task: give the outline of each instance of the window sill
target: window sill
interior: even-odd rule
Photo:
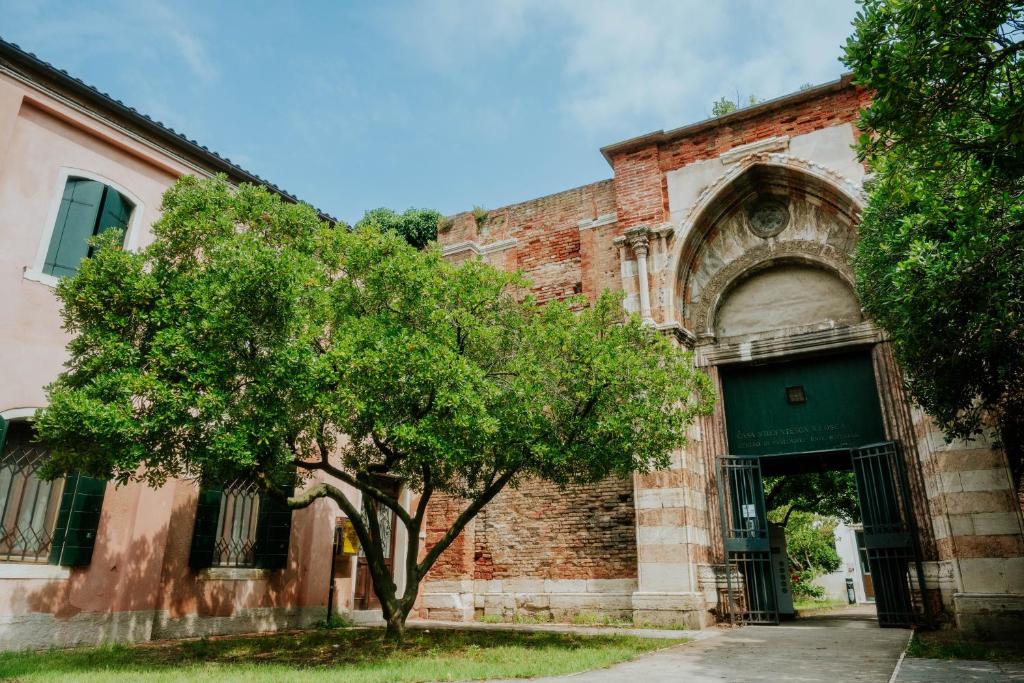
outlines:
[[[45,564],[13,562],[0,562],[0,579],[38,579],[61,580],[70,578],[71,570],[67,567]]]
[[[270,570],[260,568],[242,567],[212,567],[199,571],[197,579],[203,581],[223,580],[232,581],[257,580],[266,580],[269,576]]]
[[[23,274],[23,278],[27,280],[40,283],[51,288],[55,289],[61,278],[30,268],[26,268]]]

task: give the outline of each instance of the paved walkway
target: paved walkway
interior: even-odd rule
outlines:
[[[903,660],[895,683],[967,683],[978,681],[1006,683],[1024,681],[1024,662],[1001,662],[962,660],[921,659],[908,657]]]
[[[610,668],[539,681],[563,681],[567,683],[593,683],[630,681],[652,683],[685,681],[689,683],[753,683],[782,681],[786,683],[855,682],[888,683],[898,660],[909,639],[910,631],[901,629],[880,629],[873,618],[854,609],[852,614],[825,615],[778,626],[750,626],[726,631],[717,636],[670,648]]]

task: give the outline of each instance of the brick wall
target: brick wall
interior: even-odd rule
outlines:
[[[619,579],[636,577],[635,507],[631,480],[611,478],[597,485],[576,487],[563,490],[543,482],[528,482],[519,489],[506,489],[493,500],[441,556],[428,575],[428,580],[537,578],[552,579]],[[431,503],[426,525],[428,547],[437,541],[464,506],[463,502],[439,495]]]
[[[590,261],[584,262],[585,250],[581,243],[580,222],[615,213],[613,180],[605,180],[544,197],[492,210],[479,223],[467,212],[453,218],[451,229],[438,237],[442,246],[468,240],[484,245],[513,237],[517,242],[510,259],[503,262],[520,271],[530,280],[534,294],[541,302],[584,293],[585,271],[591,267]],[[598,291],[597,284],[591,280],[586,288],[588,294]]]
[[[723,117],[722,121],[697,128],[692,134],[683,134],[677,137],[667,134],[667,140],[653,141],[645,145],[612,152],[610,158],[615,177],[615,192],[619,226],[624,229],[641,224],[658,225],[668,216],[668,198],[665,173],[702,160],[713,159],[739,146],[778,136],[796,136],[829,127],[854,122],[861,107],[866,106],[870,98],[864,89],[847,87],[806,100],[747,114],[741,112],[733,116]]]
[[[632,578],[636,576],[636,544],[634,527],[635,517],[632,481],[612,478],[597,485],[563,490],[543,482],[529,483],[517,490],[506,490],[485,508],[477,522],[474,554],[476,579],[539,578],[584,579]]]

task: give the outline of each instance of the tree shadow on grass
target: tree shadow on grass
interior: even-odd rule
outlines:
[[[382,629],[341,629],[296,632],[267,635],[215,638],[133,646],[113,645],[85,649],[38,652],[0,653],[0,677],[15,677],[45,673],[53,675],[70,673],[85,674],[105,671],[152,672],[214,664],[220,666],[282,665],[302,669],[330,668],[352,666],[362,667],[433,658],[447,658],[471,661],[488,661],[494,658],[505,659],[518,652],[522,657],[557,656],[579,650],[608,648],[644,651],[672,643],[619,636],[583,636],[553,633],[519,633],[446,630],[430,632],[418,630],[409,632],[401,645],[385,641]]]

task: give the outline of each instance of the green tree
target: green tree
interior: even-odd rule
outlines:
[[[245,475],[277,495],[299,473],[301,493],[286,500],[295,509],[325,497],[335,500],[352,522],[361,542],[391,638],[400,638],[424,575],[475,514],[506,486],[537,478],[568,486],[665,466],[697,414],[708,411],[713,397],[706,377],[694,368],[691,356],[633,317],[623,317],[620,298],[606,293],[590,304],[577,300],[538,305],[525,292],[524,280],[476,261],[450,265],[436,249],[417,251],[392,231],[338,229],[321,222],[310,207],[286,203],[260,188],[185,177],[166,192],[153,244],[137,254],[120,250],[118,236],[105,232],[77,275],[58,284],[66,330],[72,335],[68,368],[48,389],[49,408],[38,415],[39,435],[53,446],[50,475],[74,469],[124,482],[139,479],[154,485],[185,474],[216,483]],[[391,509],[407,531],[405,590],[400,595],[385,563],[377,512]],[[439,493],[462,497],[465,507],[447,530],[421,557],[419,542],[427,505]],[[412,509],[404,509],[393,492],[395,483],[420,493]],[[326,475],[361,492],[361,505],[338,486],[314,479]]]
[[[436,241],[440,223],[445,217],[440,213],[431,209],[421,209],[411,208],[400,214],[391,209],[382,207],[365,212],[364,216],[355,224],[355,229],[374,228],[381,232],[393,231],[405,239],[409,244],[418,249],[423,249],[431,242]]]
[[[852,471],[838,471],[793,475],[764,477],[766,510],[784,509],[783,517],[779,520],[783,526],[787,524],[791,515],[798,512],[810,512],[841,519],[848,522],[859,520],[859,505],[854,475]]]
[[[724,96],[720,98],[712,103],[712,116],[717,117],[732,113],[745,106],[752,106],[759,103],[763,100],[754,95],[749,95],[745,104],[741,104],[742,98],[737,94],[736,99],[733,100]]]
[[[962,2],[947,0],[863,0],[843,57],[859,83],[873,92],[871,105],[861,113],[859,151],[876,176],[863,217],[855,260],[858,292],[867,313],[888,332],[914,398],[936,419],[948,437],[970,438],[989,426],[998,426],[1020,485],[1022,436],[1024,430],[1024,134],[1024,3],[1005,1]]]
[[[836,571],[841,567],[841,560],[836,549],[834,534],[837,523],[837,518],[805,511],[797,511],[784,507],[772,511],[769,515],[770,520],[785,526],[787,554],[791,573],[796,579],[793,583],[793,591],[795,595],[816,598],[823,597],[824,591],[819,587],[810,583],[816,577]]]

